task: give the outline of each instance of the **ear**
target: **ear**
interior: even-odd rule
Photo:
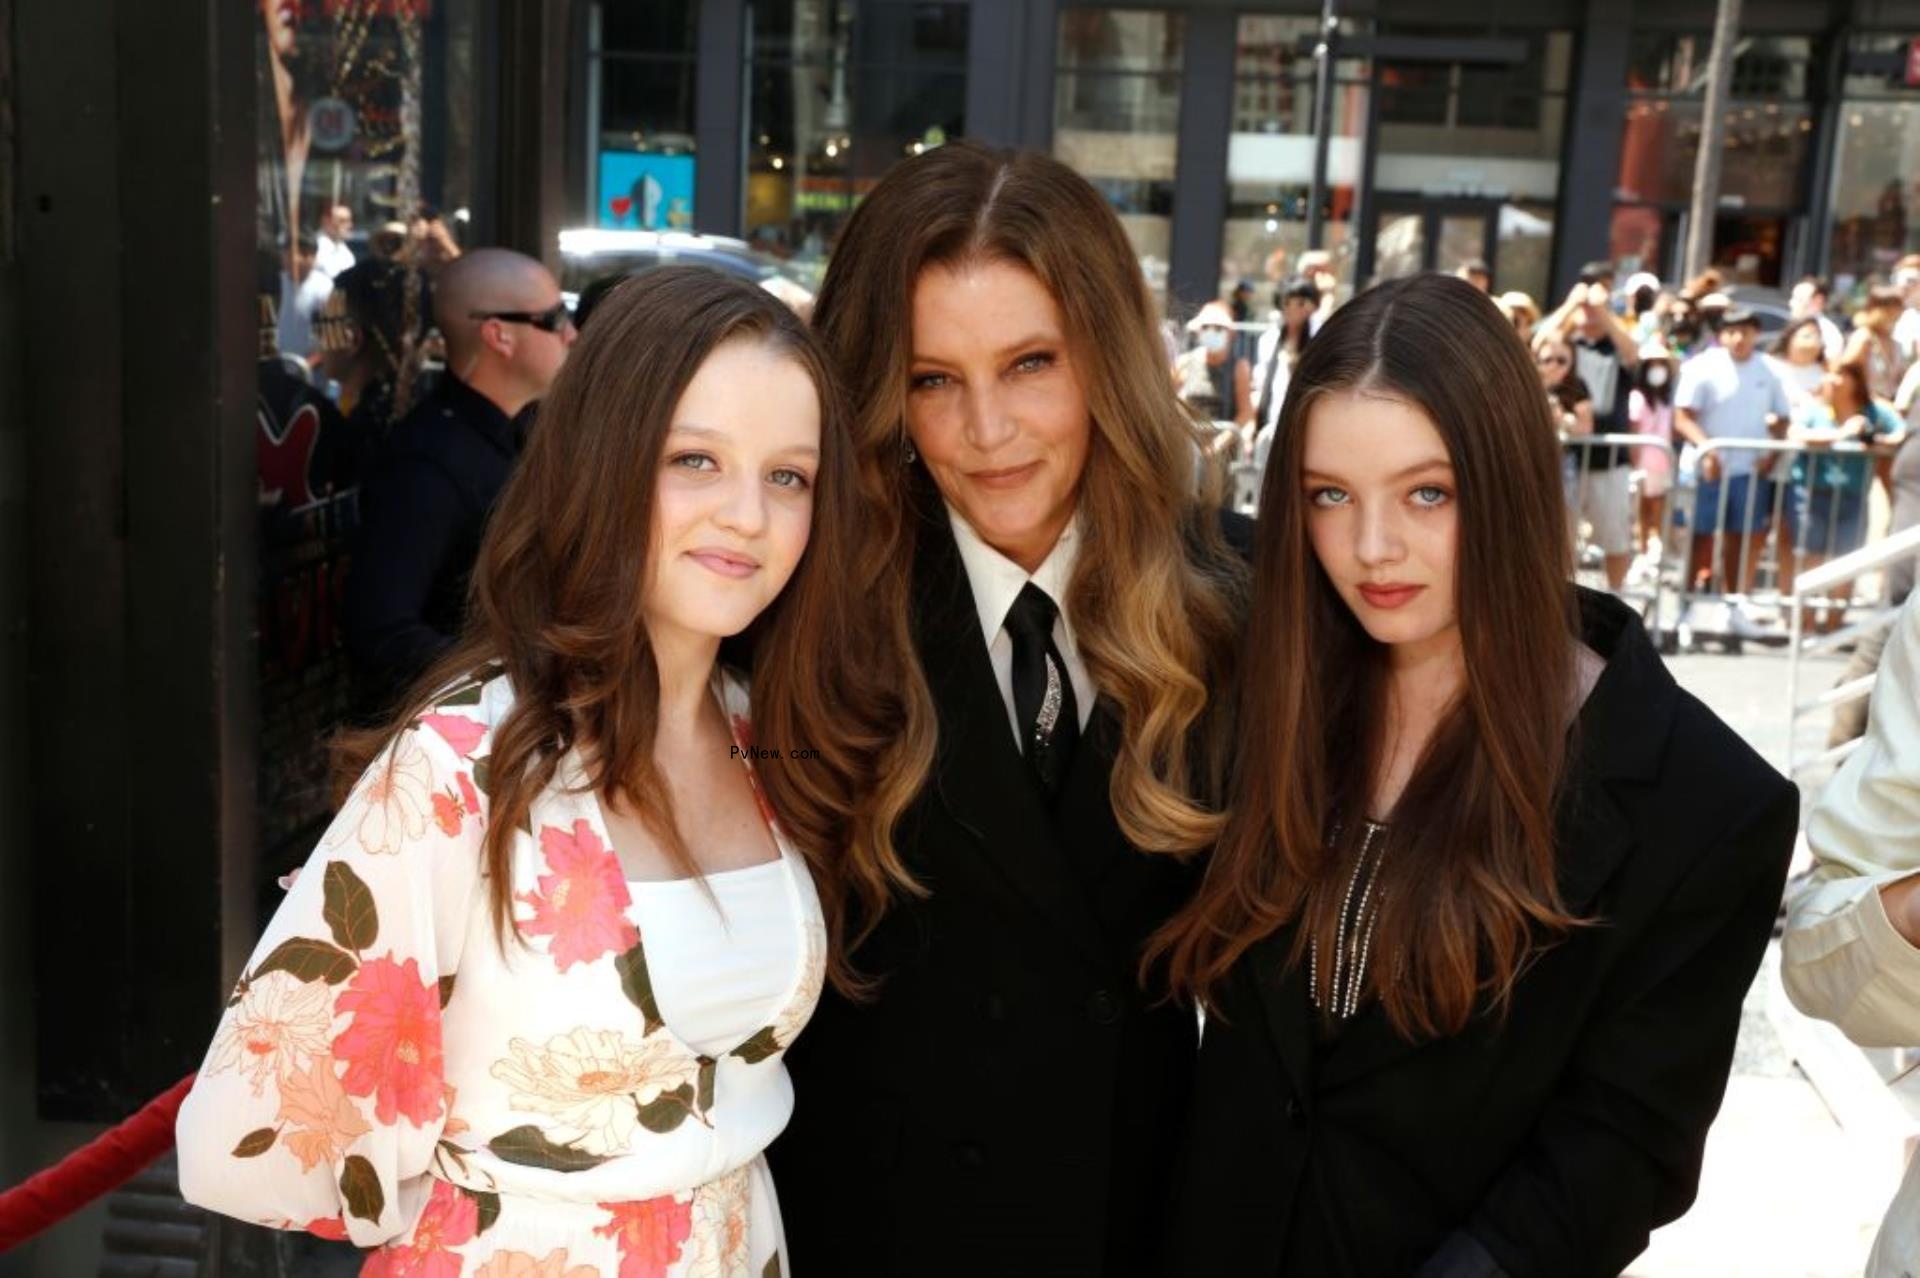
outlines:
[[[516,338],[512,325],[496,320],[482,322],[481,333],[483,345],[503,358],[510,359],[514,353]]]

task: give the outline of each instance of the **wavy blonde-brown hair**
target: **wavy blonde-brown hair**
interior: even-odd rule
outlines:
[[[858,520],[852,454],[842,402],[817,339],[786,306],[750,284],[701,267],[671,267],[619,284],[600,305],[539,408],[537,425],[490,520],[474,570],[468,630],[454,649],[418,682],[402,710],[382,727],[343,735],[335,744],[336,780],[344,787],[368,767],[389,742],[458,684],[501,672],[510,679],[514,704],[494,727],[487,779],[490,807],[483,851],[496,937],[518,936],[511,895],[514,836],[570,749],[582,744],[591,789],[637,813],[684,875],[698,876],[652,754],[658,715],[658,673],[641,618],[658,474],[671,415],[702,364],[721,344],[761,342],[803,367],[820,395],[821,441],[808,546],[786,587],[744,634],[723,647],[722,659],[749,670],[754,732],[757,740],[816,751],[818,757],[795,762],[782,749],[756,766],[757,779],[816,881],[831,940],[828,969],[838,988],[856,993],[862,985],[845,963],[846,889],[844,849],[887,840],[865,803],[886,738],[881,728],[902,717],[893,690],[874,679],[868,653],[845,643],[846,628],[862,626],[863,603],[841,566],[852,552]]]
[[[1223,820],[1209,796],[1224,754],[1223,716],[1208,716],[1210,694],[1230,677],[1244,573],[1222,539],[1215,514],[1194,501],[1194,430],[1173,391],[1155,313],[1132,247],[1111,207],[1085,179],[1049,156],[961,142],[898,163],[866,197],[840,236],[813,314],[852,404],[860,480],[871,509],[855,563],[856,576],[891,621],[890,650],[903,654],[895,677],[906,698],[907,779],[917,791],[931,758],[934,710],[907,632],[917,525],[916,496],[931,483],[922,463],[904,464],[914,286],[928,267],[1002,261],[1032,272],[1058,304],[1091,415],[1092,437],[1078,499],[1084,542],[1065,600],[1082,657],[1095,686],[1117,711],[1121,740],[1109,787],[1113,809],[1124,836],[1140,850],[1190,854],[1214,842]],[[896,859],[884,865],[886,879],[910,882]]]

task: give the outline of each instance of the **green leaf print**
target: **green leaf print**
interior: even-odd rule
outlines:
[[[450,707],[478,706],[482,699],[482,684],[475,682],[457,689],[435,704]]]
[[[671,1091],[662,1093],[654,1102],[638,1107],[639,1122],[650,1131],[663,1134],[676,1130],[694,1113],[695,1091],[694,1083],[686,1083]]]
[[[637,942],[631,948],[616,959],[616,968],[620,975],[623,991],[642,1013],[644,1033],[651,1034],[665,1026],[652,989],[642,943]]]
[[[474,782],[479,791],[492,798],[490,762],[490,756],[483,756],[473,760],[473,769],[472,774]]]
[[[697,1080],[697,1104],[700,1112],[704,1114],[710,1111],[714,1102],[717,1063],[712,1057],[700,1056],[698,1060],[699,1070]]]
[[[501,1199],[498,1193],[486,1191],[478,1191],[461,1187],[461,1192],[473,1200],[477,1209],[477,1219],[476,1234],[482,1234],[497,1221],[501,1210]]]
[[[508,1162],[562,1172],[577,1172],[589,1170],[610,1160],[608,1156],[598,1155],[549,1141],[539,1127],[529,1124],[508,1131],[488,1142],[487,1148],[498,1157]]]
[[[384,1210],[384,1193],[377,1172],[364,1156],[352,1155],[345,1160],[339,1183],[349,1213],[358,1218],[372,1222],[378,1222]]]
[[[769,1026],[760,1030],[746,1042],[734,1049],[731,1055],[738,1057],[750,1064],[756,1064],[777,1054],[781,1049],[773,1028]]]
[[[782,1273],[779,1256],[776,1252],[767,1262],[763,1268],[761,1278],[781,1278]]]
[[[264,1153],[274,1145],[278,1134],[277,1129],[270,1127],[256,1129],[245,1136],[233,1149],[232,1156],[236,1158],[252,1158]]]
[[[377,909],[373,893],[348,864],[336,861],[328,865],[324,879],[324,902],[323,915],[335,941],[344,949],[358,954],[374,945],[378,935]]]
[[[450,974],[440,977],[438,983],[439,1004],[443,1010],[448,1004],[452,996],[454,989],[456,974]]]
[[[335,947],[314,939],[295,937],[283,942],[260,963],[248,980],[254,980],[271,971],[284,971],[305,982],[322,981],[329,985],[337,985],[357,971],[358,964],[353,956]]]

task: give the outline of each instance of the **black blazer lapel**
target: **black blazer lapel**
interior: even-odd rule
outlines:
[[[1289,924],[1255,944],[1239,967],[1249,973],[1254,986],[1255,1002],[1280,1061],[1298,1096],[1311,1096],[1314,1083],[1314,1030],[1304,965],[1288,965],[1287,960],[1296,930]]]
[[[1012,890],[1103,968],[1111,966],[1113,956],[1056,834],[1053,820],[1015,742],[989,659],[965,572],[943,513],[937,521],[921,521],[915,571],[916,641],[938,714],[940,740],[930,787],[950,821],[970,835],[985,862],[994,867]],[[1068,785],[1087,785],[1080,774],[1087,761],[1077,756]]]

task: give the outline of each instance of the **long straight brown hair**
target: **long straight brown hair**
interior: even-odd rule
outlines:
[[[1208,710],[1211,690],[1230,675],[1245,572],[1222,542],[1215,514],[1194,501],[1194,431],[1172,388],[1151,302],[1136,256],[1110,206],[1086,180],[1053,158],[960,141],[894,165],[844,227],[816,304],[814,322],[834,359],[853,406],[860,479],[872,510],[853,570],[891,624],[901,664],[889,677],[906,695],[904,791],[882,796],[886,816],[898,816],[926,775],[936,728],[924,674],[907,639],[917,529],[934,486],[922,462],[906,462],[906,401],[912,361],[912,303],[916,283],[927,267],[989,260],[1017,265],[1037,276],[1059,307],[1092,418],[1092,439],[1078,496],[1083,542],[1065,602],[1092,682],[1117,710],[1122,742],[1109,784],[1113,811],[1127,839],[1144,851],[1190,853],[1213,843],[1222,820],[1206,788],[1230,742]],[[894,863],[886,877],[901,883],[906,873]],[[876,911],[887,903],[877,892],[867,898]]]
[[[1149,961],[1165,959],[1172,989],[1209,1005],[1211,992],[1248,947],[1286,924],[1298,923],[1289,958],[1302,963],[1312,943],[1331,954],[1374,778],[1384,752],[1386,649],[1368,636],[1326,577],[1309,540],[1302,462],[1307,424],[1321,398],[1344,391],[1398,399],[1426,414],[1444,440],[1456,478],[1459,524],[1454,587],[1466,671],[1463,694],[1439,724],[1393,813],[1376,881],[1379,904],[1366,992],[1379,998],[1396,1031],[1410,1039],[1455,1033],[1471,1019],[1484,995],[1502,1008],[1537,938],[1575,927],[1556,890],[1554,816],[1569,747],[1578,623],[1557,438],[1532,360],[1492,302],[1463,280],[1424,274],[1370,289],[1334,314],[1302,354],[1282,410],[1260,500],[1249,632],[1268,645],[1262,660],[1241,666],[1239,743],[1230,821],[1194,901],[1155,938]],[[1320,1003],[1332,1005],[1330,963],[1320,968]]]
[[[808,546],[783,592],[721,656],[750,669],[755,737],[819,752],[807,762],[767,759],[755,768],[761,787],[814,875],[832,940],[844,925],[843,849],[886,834],[855,816],[856,798],[870,789],[879,724],[889,716],[888,694],[867,674],[866,655],[844,641],[848,627],[859,627],[866,607],[840,566],[851,553],[857,522],[853,459],[843,405],[818,342],[791,311],[762,289],[706,268],[670,267],[621,283],[601,302],[539,408],[536,426],[490,520],[474,569],[468,630],[453,650],[419,681],[401,713],[381,728],[343,735],[336,744],[336,782],[348,786],[389,742],[457,684],[504,672],[514,692],[513,706],[495,726],[488,771],[490,807],[483,851],[496,936],[514,935],[512,862],[516,832],[570,748],[582,745],[591,789],[637,813],[683,873],[697,875],[652,755],[658,715],[658,675],[642,616],[661,454],[674,410],[703,362],[726,342],[761,342],[803,367],[818,391],[822,438]],[[858,988],[836,943],[828,960],[836,984]]]

